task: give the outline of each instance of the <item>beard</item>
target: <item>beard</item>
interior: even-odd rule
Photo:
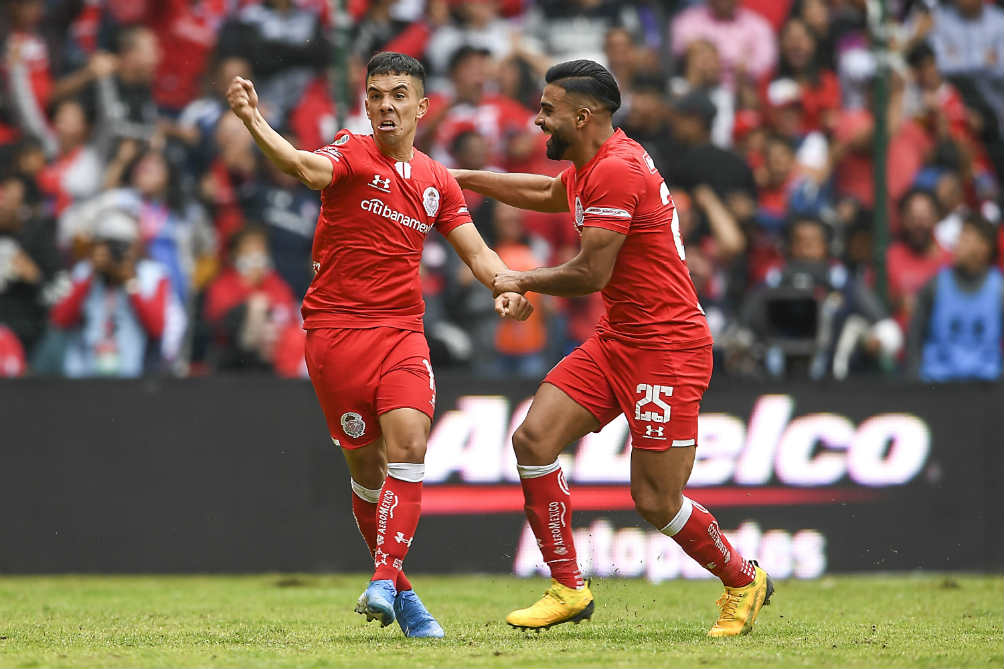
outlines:
[[[553,132],[546,143],[546,155],[549,159],[556,160],[561,160],[563,156],[571,144],[558,135],[557,132]]]

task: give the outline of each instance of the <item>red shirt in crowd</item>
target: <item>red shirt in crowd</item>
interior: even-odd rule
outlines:
[[[896,242],[889,247],[886,257],[889,296],[894,302],[901,303],[902,307],[895,316],[905,327],[908,323],[913,299],[930,279],[943,267],[951,262],[953,256],[934,241],[931,250],[923,255],[918,255],[903,242]]]
[[[491,162],[496,165],[509,168],[507,153],[507,140],[515,135],[531,130],[534,116],[532,112],[516,101],[503,95],[493,94],[484,96],[478,105],[459,104],[449,109],[437,129],[435,141],[439,146],[449,146],[454,139],[463,132],[473,129],[486,138],[491,151]],[[445,95],[434,94],[429,96],[430,102],[426,117],[433,118],[439,115],[444,107],[451,103]]]
[[[259,285],[252,285],[246,282],[242,275],[233,268],[226,268],[211,284],[207,292],[205,306],[205,316],[208,321],[215,324],[219,323],[230,310],[245,302],[248,298],[257,293],[264,294],[268,299],[270,310],[284,311],[286,314],[280,314],[279,320],[285,321],[291,320],[295,309],[296,301],[292,291],[283,279],[273,270],[269,270]]]

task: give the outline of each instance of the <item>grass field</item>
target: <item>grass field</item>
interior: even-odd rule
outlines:
[[[417,589],[447,630],[447,640],[404,640],[396,624],[383,630],[350,611],[367,578],[360,575],[260,575],[252,576],[98,576],[0,577],[0,666],[247,666],[427,667],[578,666],[654,667],[659,666],[843,666],[1002,667],[1003,578],[955,575],[832,577],[810,582],[780,581],[772,605],[764,609],[753,635],[736,639],[709,640],[704,633],[715,618],[716,581],[661,583],[605,579],[593,582],[598,605],[593,621],[576,626],[566,625],[538,634],[513,631],[500,622],[508,609],[531,602],[546,586],[544,581],[482,576],[414,578]]]

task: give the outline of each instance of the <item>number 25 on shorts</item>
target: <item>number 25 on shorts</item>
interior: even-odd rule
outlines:
[[[673,387],[654,384],[639,383],[635,391],[642,397],[635,402],[635,421],[666,423],[670,422],[671,408],[661,397],[673,397]],[[650,404],[655,406],[658,410],[649,410],[645,408]]]

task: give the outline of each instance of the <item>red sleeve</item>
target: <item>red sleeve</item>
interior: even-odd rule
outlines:
[[[93,275],[89,275],[83,279],[73,284],[71,291],[67,296],[53,306],[50,313],[51,321],[57,326],[65,329],[73,326],[80,320],[83,303],[89,291]]]
[[[419,21],[412,24],[384,46],[382,51],[402,53],[419,59],[423,54],[432,32],[428,25],[423,21]]]
[[[442,180],[445,185],[435,224],[436,229],[445,236],[461,225],[473,222],[461,190],[455,178],[443,169],[446,178]]]
[[[639,195],[645,188],[644,177],[638,168],[618,159],[610,158],[599,162],[590,173],[580,192],[583,210],[583,227],[598,227],[624,234],[629,232],[632,218],[639,201]]]
[[[351,151],[350,147],[353,141],[357,141],[349,131],[342,129],[331,143],[313,151],[313,153],[324,156],[331,162],[333,170],[330,186],[348,176],[352,171],[348,155]]]
[[[165,327],[167,299],[169,288],[169,282],[166,277],[159,280],[153,295],[147,298],[137,291],[129,295],[130,302],[135,310],[140,321],[150,337],[158,339],[162,336]]]
[[[245,297],[244,291],[240,288],[239,282],[235,281],[231,270],[227,270],[210,284],[207,292],[204,310],[206,320],[215,327],[230,309],[242,302]]]

